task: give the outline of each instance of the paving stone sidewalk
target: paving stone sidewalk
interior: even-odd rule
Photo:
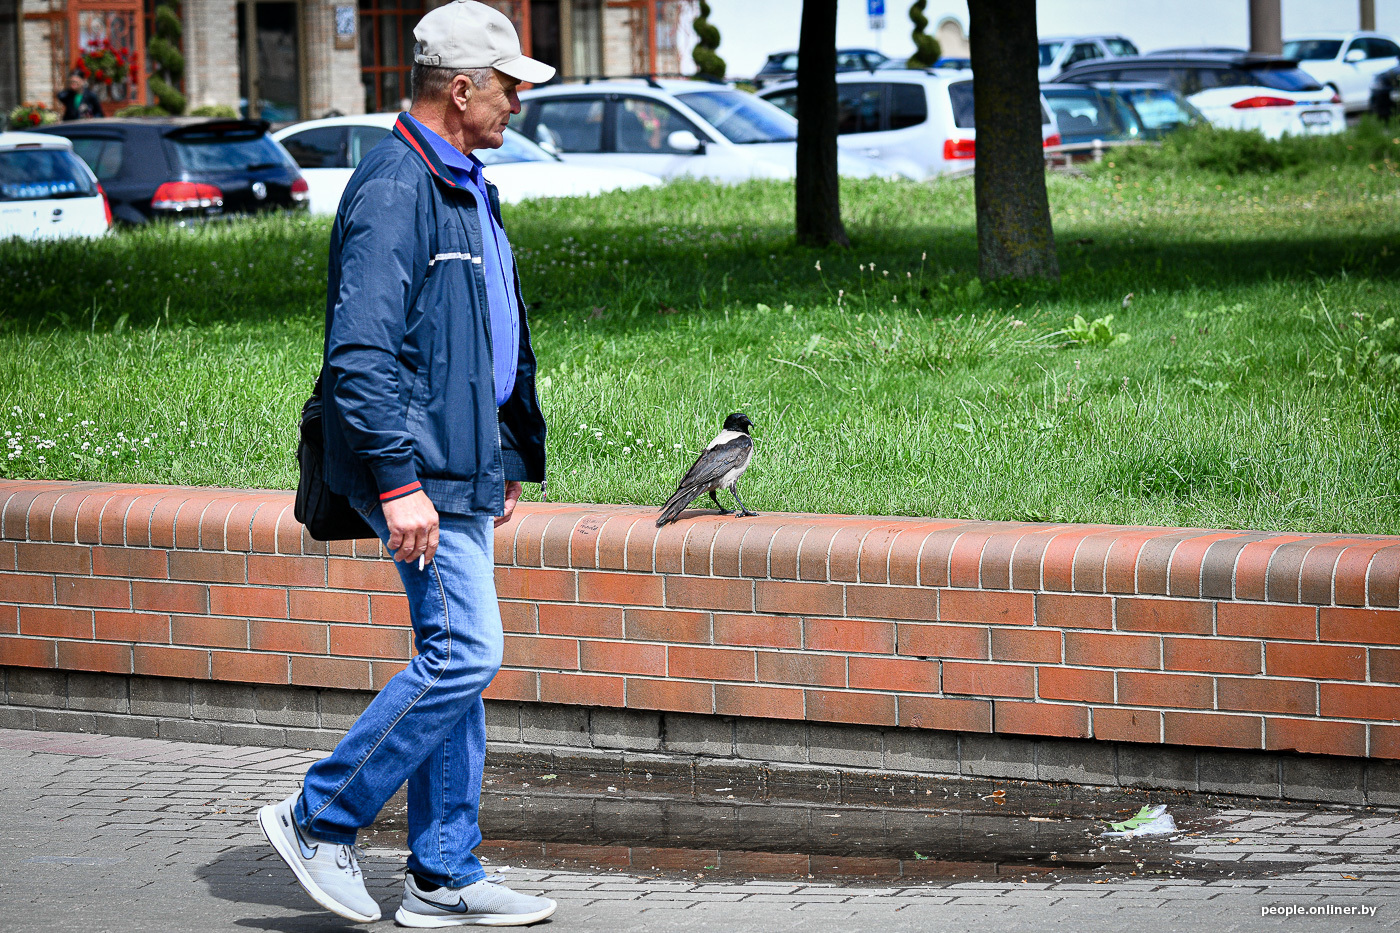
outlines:
[[[520,891],[547,894],[561,902],[555,919],[535,929],[621,933],[636,931],[897,931],[1146,930],[1374,930],[1400,927],[1400,813],[1370,809],[1327,808],[1304,811],[1235,809],[1221,812],[1218,830],[1174,840],[1184,858],[1219,868],[1204,880],[1074,876],[1024,883],[979,881],[883,887],[824,884],[801,879],[709,882],[582,872],[510,869],[505,880]],[[252,816],[259,805],[291,794],[305,769],[321,752],[0,729],[0,929],[20,931],[335,931],[354,926],[314,907],[266,845]],[[391,917],[402,882],[403,853],[378,848],[363,861],[370,891]],[[1293,869],[1265,877],[1256,866],[1293,865]],[[389,930],[391,920],[361,929]],[[1289,907],[1292,915],[1264,914]]]

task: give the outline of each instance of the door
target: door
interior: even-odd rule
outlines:
[[[242,112],[249,117],[259,117],[274,122],[288,122],[302,119],[302,102],[299,45],[300,37],[298,4],[292,0],[245,0],[239,3],[238,40],[240,67],[240,94],[243,99]]]
[[[310,196],[309,210],[314,214],[332,214],[336,211],[342,194],[352,172],[348,154],[350,127],[341,125],[315,127],[280,138],[280,142],[296,162],[308,184]]]
[[[673,134],[683,132],[691,134],[698,143],[708,141],[708,135],[664,101],[641,97],[617,96],[613,103],[613,165],[637,170],[665,178],[681,175],[712,176],[709,155],[697,153],[695,145],[676,146],[671,143]]]

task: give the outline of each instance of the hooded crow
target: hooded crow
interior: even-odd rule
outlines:
[[[749,433],[752,423],[746,415],[736,412],[727,417],[720,432],[709,444],[686,473],[675,492],[666,502],[656,523],[658,527],[674,521],[691,502],[707,492],[722,515],[732,512],[722,507],[716,495],[716,489],[727,488],[739,506],[741,516],[753,516],[757,514],[746,509],[739,496],[737,482],[749,465],[753,449],[752,441]]]

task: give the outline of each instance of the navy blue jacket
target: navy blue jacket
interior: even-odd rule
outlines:
[[[545,475],[545,425],[535,389],[536,364],[522,302],[517,376],[512,396],[497,410],[487,294],[481,261],[482,235],[472,192],[460,186],[415,128],[400,117],[392,134],[372,149],[353,174],[342,197],[331,235],[323,380],[326,475],[331,488],[362,508],[423,489],[440,512],[502,515],[506,480],[543,482]],[[500,218],[499,198],[488,182],[492,211]]]

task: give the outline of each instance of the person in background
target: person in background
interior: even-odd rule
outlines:
[[[85,79],[81,72],[74,70],[69,75],[67,89],[59,93],[58,100],[63,110],[62,121],[69,121],[102,117],[103,113],[100,101],[96,93],[89,89]]]

